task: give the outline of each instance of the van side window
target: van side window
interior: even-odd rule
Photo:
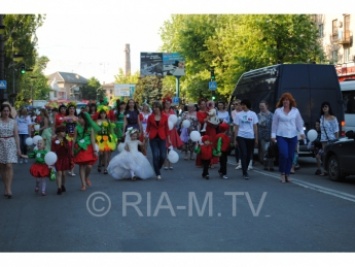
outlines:
[[[351,91],[347,92],[348,91],[343,91],[342,94],[343,94],[344,108],[344,112],[348,114],[355,114],[355,92]]]

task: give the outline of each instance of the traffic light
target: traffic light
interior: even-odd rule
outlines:
[[[212,101],[215,101],[216,98],[215,93],[214,91],[210,92],[212,93]]]
[[[210,79],[211,81],[215,81],[215,74],[214,69],[213,67],[210,71]]]
[[[20,72],[21,74],[25,74],[26,72],[26,68],[25,64],[21,64],[20,67]]]

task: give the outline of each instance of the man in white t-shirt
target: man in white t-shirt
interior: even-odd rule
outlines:
[[[249,177],[247,170],[248,170],[248,166],[250,162],[254,147],[258,145],[258,130],[257,126],[258,120],[256,113],[250,110],[251,104],[249,100],[245,99],[241,101],[242,111],[238,113],[234,121],[235,125],[235,133],[234,131],[235,136],[234,141],[235,139],[235,145],[239,147],[241,155],[241,161],[242,165],[243,177],[248,181]]]

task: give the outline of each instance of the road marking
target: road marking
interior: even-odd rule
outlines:
[[[308,189],[320,192],[326,194],[331,195],[335,197],[350,201],[355,203],[355,195],[350,194],[318,185],[308,182],[303,181],[296,178],[292,178],[291,183],[305,188]],[[274,174],[267,173],[262,171],[260,171],[254,168],[253,171],[254,172],[279,180],[280,178],[278,175]],[[228,162],[228,164],[233,165],[237,165],[234,163]]]

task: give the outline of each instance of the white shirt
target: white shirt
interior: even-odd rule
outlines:
[[[17,116],[16,118],[18,129],[18,133],[21,134],[29,134],[29,125],[32,125],[31,118],[30,116],[23,117],[25,116]]]
[[[238,112],[235,118],[234,123],[239,126],[238,128],[238,132],[237,136],[250,139],[254,139],[255,138],[254,127],[258,122],[258,118],[255,112],[248,110],[249,111],[244,111]]]
[[[229,124],[230,123],[230,119],[228,111],[222,110],[223,111],[217,110],[217,117],[222,121]]]
[[[293,106],[287,115],[284,111],[284,107],[280,107],[275,110],[273,117],[271,135],[272,138],[276,138],[276,136],[280,136],[288,138],[292,138],[299,135],[300,134],[304,134],[304,128],[303,130],[304,123],[300,113],[298,109],[294,107]]]

